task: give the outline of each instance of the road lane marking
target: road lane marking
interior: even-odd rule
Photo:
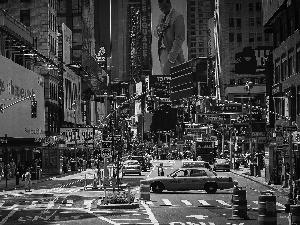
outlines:
[[[15,208],[19,205],[15,204],[16,205],[12,205],[16,207],[11,209],[13,210],[5,217],[5,219],[4,217],[0,223],[0,225],[1,225],[5,224],[10,217],[17,211],[18,211],[18,208]]]
[[[186,205],[190,205],[191,207],[192,203],[187,200],[180,200]]]
[[[154,203],[151,201],[146,201],[146,204],[153,206],[154,206]]]
[[[232,207],[230,206],[232,205],[225,202],[222,200],[215,200],[218,202],[223,205],[228,206]]]
[[[198,202],[204,206],[209,206],[210,204],[204,200],[198,200]]]
[[[172,205],[172,203],[167,199],[162,199],[162,201],[163,201],[165,205]]]
[[[158,221],[157,220],[152,212],[150,208],[147,204],[142,201],[141,200],[141,204],[145,209],[146,211],[149,216],[149,218],[152,224],[155,225],[159,225]]]

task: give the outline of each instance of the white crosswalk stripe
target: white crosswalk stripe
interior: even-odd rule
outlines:
[[[165,204],[166,205],[172,205],[172,203],[167,199],[162,199],[162,200]]]
[[[190,205],[191,207],[192,203],[187,200],[180,200],[186,205]]]
[[[209,206],[210,205],[207,201],[203,200],[198,200],[199,203],[204,206]]]
[[[229,204],[222,200],[216,200],[216,201],[225,206],[230,206],[231,208],[231,204]]]

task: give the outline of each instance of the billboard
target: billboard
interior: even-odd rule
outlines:
[[[162,12],[159,8],[158,5],[158,1],[156,0],[151,0],[151,21],[152,27],[151,25],[152,31],[152,42],[151,46],[152,62],[152,74],[161,75],[162,75],[158,52],[158,39],[155,35],[154,31],[158,24],[158,19]],[[187,1],[185,0],[171,0],[172,8],[173,8],[179,13],[183,15],[184,19],[185,28],[187,28]],[[188,58],[187,37],[187,33],[185,30],[185,40],[182,46],[184,57],[186,61]]]
[[[2,104],[4,109],[2,114],[0,112],[0,137],[4,137],[6,133],[8,137],[31,138],[41,138],[45,137],[45,113],[44,90],[44,78],[38,74],[23,67],[0,55],[0,65],[1,69],[0,82],[0,104]],[[35,100],[37,104],[36,118],[31,118],[31,100],[27,98],[35,93]]]
[[[155,75],[153,75],[149,77],[149,85],[152,92],[155,96],[161,98],[161,100],[166,100],[170,98],[170,88],[171,76]]]
[[[72,32],[63,22],[62,24],[62,28],[63,46],[63,62],[67,64],[70,64],[71,62],[71,57],[72,39]]]
[[[142,111],[141,98],[137,98],[135,101],[135,120],[138,121],[138,114],[142,113]],[[143,93],[142,84],[142,82],[138,82],[140,83],[136,83],[136,95],[139,95]]]
[[[78,124],[82,124],[82,118],[80,101],[81,99],[81,78],[70,69],[65,66],[64,65],[65,72],[64,70],[63,77],[64,101],[64,121],[69,122],[75,123],[75,114],[76,116],[76,123]],[[75,102],[76,104],[76,111],[74,114],[74,109],[71,105]]]

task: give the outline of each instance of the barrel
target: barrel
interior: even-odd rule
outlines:
[[[247,214],[247,204],[246,195],[246,191],[239,187],[237,187],[233,189],[232,202],[232,218],[230,219],[249,219],[248,215]]]
[[[277,220],[276,201],[276,196],[274,196],[272,192],[262,192],[258,199],[258,224],[261,225],[272,225],[277,224]]]
[[[290,217],[291,223],[289,224],[296,225],[300,225],[300,205],[290,205]]]
[[[144,180],[140,180],[140,200],[143,200],[150,201],[150,185],[148,181]]]

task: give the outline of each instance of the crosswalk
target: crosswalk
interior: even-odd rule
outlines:
[[[173,200],[173,203],[171,200],[164,198],[161,199],[156,201],[145,201],[145,203],[151,207],[168,206],[173,207],[171,206],[177,207],[175,206],[183,207],[181,206],[200,207],[215,207],[232,208],[232,204],[231,201],[227,201],[219,199],[213,200],[205,200],[201,199],[195,200],[189,200],[185,199],[177,200]],[[248,209],[257,210],[258,208],[258,201],[249,201],[248,199],[247,203],[247,207]],[[276,207],[278,211],[283,210],[285,209],[285,205],[281,203],[277,202],[276,203]]]

